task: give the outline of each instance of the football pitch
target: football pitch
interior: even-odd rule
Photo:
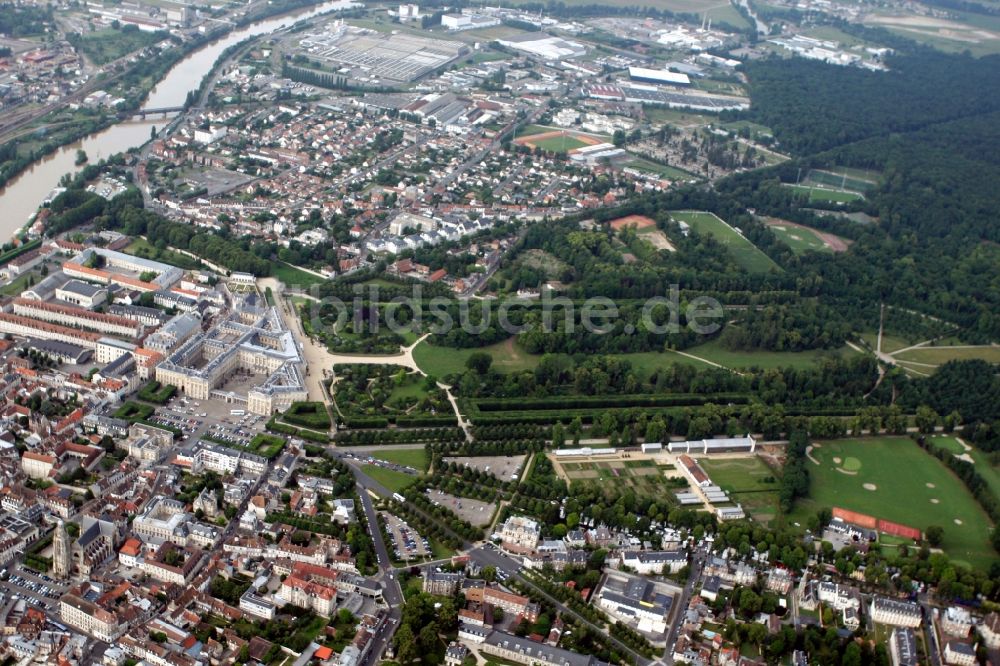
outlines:
[[[778,513],[779,499],[778,493],[779,485],[777,476],[758,456],[734,458],[702,458],[698,461],[714,483],[729,493],[732,500],[740,505],[756,520],[766,524],[775,518]]]
[[[551,152],[565,152],[591,145],[587,142],[581,140],[570,134],[564,134],[560,137],[553,137],[542,139],[533,143],[540,149]]]
[[[698,233],[712,235],[718,241],[726,247],[737,263],[749,272],[764,273],[774,270],[780,270],[776,263],[762,251],[733,228],[713,213],[701,211],[673,211],[669,214],[676,221],[686,223]]]
[[[882,437],[818,442],[812,449],[807,467],[810,475],[810,497],[797,502],[790,518],[801,523],[810,515],[823,508],[840,507],[925,530],[932,525],[941,526],[945,532],[942,547],[953,560],[974,567],[987,566],[996,559],[989,537],[992,525],[987,515],[958,478],[939,461],[907,437]]]
[[[804,185],[787,184],[786,186],[799,192],[807,194],[809,202],[822,202],[847,203],[862,199],[864,198],[862,194],[852,191]]]

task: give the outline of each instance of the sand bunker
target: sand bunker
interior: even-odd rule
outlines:
[[[930,501],[933,504],[937,504],[941,501],[939,499],[935,498],[931,498]]]
[[[863,483],[863,488],[870,491],[876,491],[878,487],[874,484],[870,483]]]
[[[962,525],[963,523],[964,522],[960,519],[957,518],[953,520],[956,525]]]
[[[832,459],[834,463],[838,465],[842,463],[842,459],[839,457],[835,457]]]
[[[926,487],[930,488],[934,488],[936,487],[935,484],[928,482],[927,484],[926,482]]]

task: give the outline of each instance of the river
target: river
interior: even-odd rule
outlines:
[[[150,139],[152,127],[163,127],[170,119],[151,117],[144,121],[124,121],[62,148],[34,163],[0,191],[0,239],[10,238],[23,227],[66,173],[75,173],[82,167],[75,164],[78,149],[83,149],[92,162],[142,145]],[[165,108],[183,106],[189,92],[196,89],[224,50],[250,37],[264,35],[290,26],[299,21],[321,14],[358,6],[348,0],[336,0],[321,4],[312,9],[263,20],[238,29],[190,54],[168,71],[164,78],[150,91],[142,108]]]

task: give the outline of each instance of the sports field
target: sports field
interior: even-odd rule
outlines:
[[[805,185],[812,185],[844,191],[866,192],[877,185],[881,173],[857,169],[853,169],[845,167],[835,167],[828,170],[810,169],[802,182]]]
[[[733,228],[727,224],[713,213],[701,211],[671,211],[670,216],[677,221],[682,221],[688,224],[697,232],[703,234],[710,234],[726,247],[737,263],[749,272],[764,273],[774,270],[780,270],[776,263]]]
[[[848,242],[844,239],[832,234],[826,233],[806,226],[775,218],[762,218],[772,232],[796,254],[802,254],[808,251],[831,252],[841,252],[848,250]]]
[[[590,145],[592,144],[568,133],[562,133],[561,136],[548,137],[537,141],[533,141],[532,144],[543,150],[551,152],[567,152]]]
[[[556,128],[551,128],[535,125],[530,125],[521,132],[514,141],[517,144],[552,152],[568,152],[581,148],[606,142],[607,137],[589,134]]]
[[[936,524],[944,529],[943,548],[953,560],[975,567],[987,566],[997,558],[988,538],[992,525],[988,517],[959,479],[939,461],[907,437],[881,437],[820,442],[812,450],[808,468],[810,476],[810,497],[797,502],[790,519],[803,525],[806,518],[820,509],[836,506],[922,529]]]
[[[865,198],[862,194],[851,191],[804,185],[786,184],[786,186],[798,192],[808,194],[808,198],[809,202],[822,202],[847,203]]]
[[[778,499],[778,480],[774,472],[757,456],[727,459],[707,458],[699,458],[699,463],[714,483],[729,493],[734,502],[739,503],[754,519],[766,524],[776,517],[779,508]]]
[[[942,435],[936,435],[931,438],[931,443],[938,447],[951,451],[955,455],[967,461],[971,460],[975,467],[977,473],[981,476],[995,496],[1000,500],[1000,469],[991,463],[988,455],[982,451],[952,436]]]

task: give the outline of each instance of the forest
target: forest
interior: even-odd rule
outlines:
[[[772,126],[780,148],[796,154],[799,158],[768,169],[732,176],[719,184],[719,192],[761,212],[839,233],[856,240],[850,252],[836,256],[812,254],[807,259],[782,264],[805,284],[821,284],[823,296],[839,301],[841,310],[857,310],[858,304],[887,303],[933,315],[962,326],[962,339],[978,343],[1000,339],[1000,227],[996,223],[1000,209],[994,186],[1000,177],[1000,101],[994,93],[1000,83],[1000,58],[994,55],[978,59],[915,47],[887,61],[892,71],[885,73],[825,65],[804,59],[769,59],[744,65],[751,84],[752,109],[738,116]],[[848,209],[864,211],[878,220],[878,225],[856,228],[807,212],[779,183],[796,181],[801,168],[844,166],[873,170],[882,174],[878,187]]]
[[[8,3],[2,3],[0,7],[0,34],[17,38],[40,34],[53,25],[53,7],[49,5],[45,6]]]

